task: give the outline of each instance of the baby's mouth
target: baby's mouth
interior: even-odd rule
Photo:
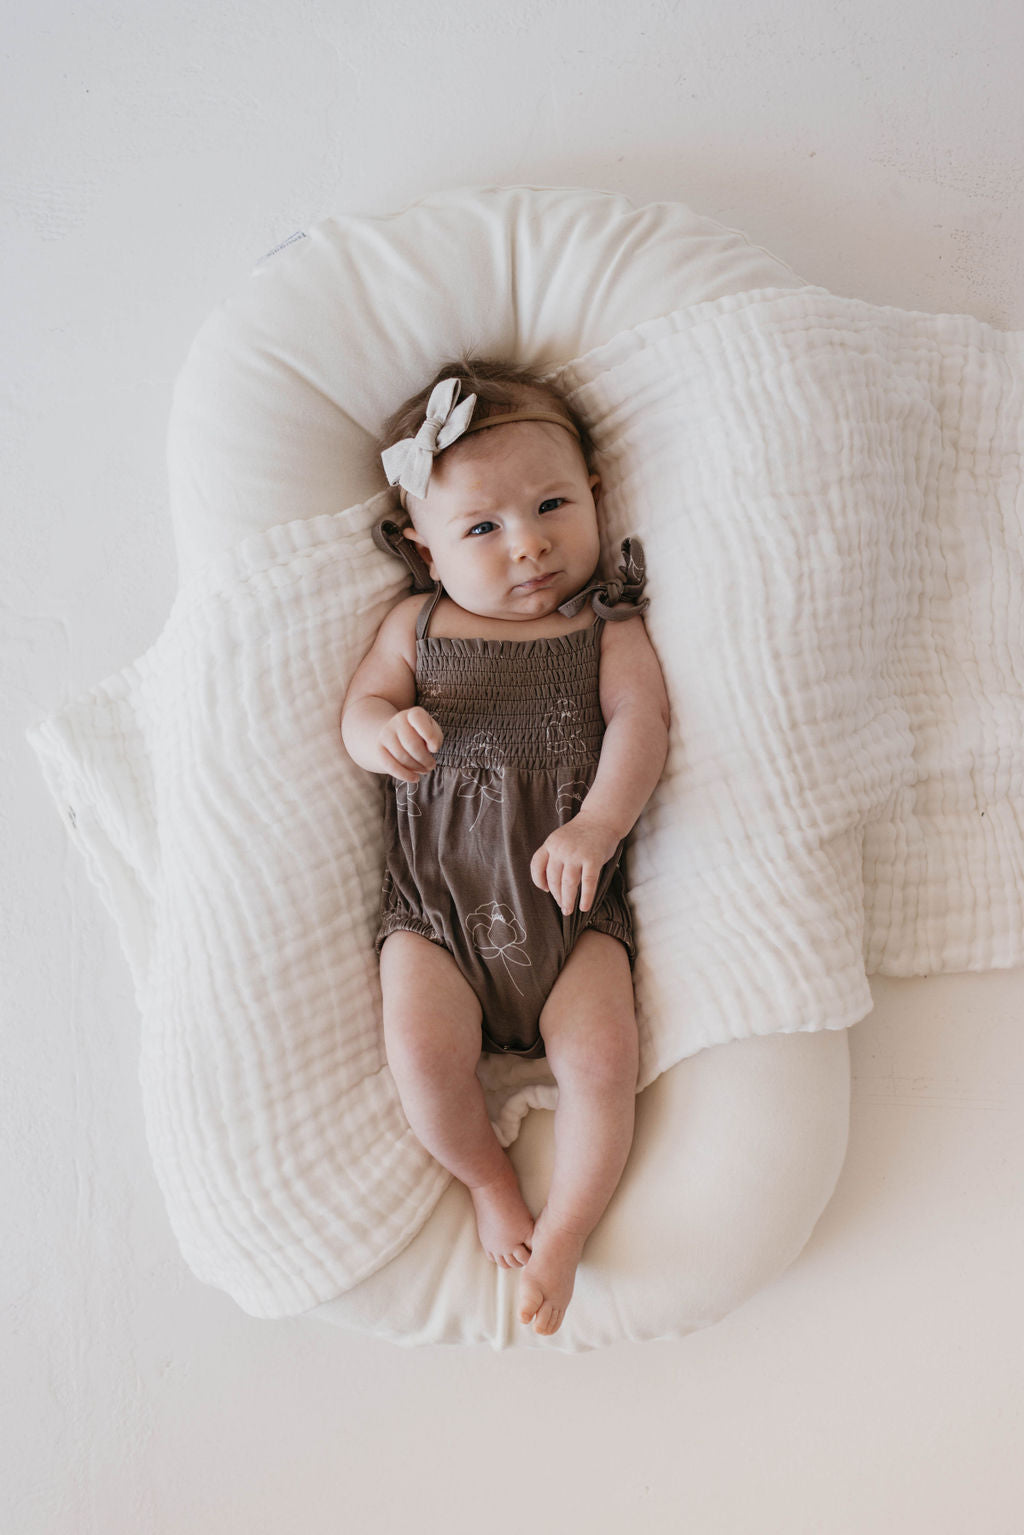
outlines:
[[[556,573],[553,572],[548,574],[534,578],[528,581],[518,584],[516,589],[525,592],[529,592],[544,587],[553,580]]]

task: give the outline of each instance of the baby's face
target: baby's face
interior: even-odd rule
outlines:
[[[519,422],[474,434],[435,460],[426,499],[411,502],[416,527],[407,533],[419,547],[433,576],[458,605],[476,615],[514,620],[534,620],[548,615],[586,584],[596,570],[600,552],[596,502],[599,479],[588,472],[577,442],[569,432],[553,423]]]

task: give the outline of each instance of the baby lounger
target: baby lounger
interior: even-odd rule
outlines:
[[[872,1007],[866,973],[983,968],[1024,962],[1013,844],[1022,734],[1000,630],[955,698],[938,651],[912,624],[949,636],[949,583],[930,580],[940,554],[959,548],[976,595],[990,578],[985,556],[1020,536],[973,497],[970,524],[987,530],[973,553],[942,524],[942,506],[963,513],[970,438],[960,430],[956,502],[944,477],[939,397],[963,419],[993,409],[1016,341],[962,318],[901,315],[812,289],[741,236],[672,203],[639,208],[602,193],[511,188],[441,193],[389,219],[334,218],[284,243],[200,331],[178,383],[170,433],[170,481],[182,585],[165,629],[149,653],[33,733],[48,780],[119,927],[143,1015],[141,1072],[152,1158],[188,1264],[256,1317],[308,1314],[405,1343],[472,1342],[566,1349],[683,1335],[722,1317],[796,1258],[832,1192],[844,1157],[850,1087],[845,1029]],[[649,631],[665,669],[674,719],[669,765],[629,850],[642,1059],[636,1142],[622,1183],[587,1249],[560,1333],[543,1339],[514,1321],[515,1277],[482,1257],[467,1193],[432,1162],[408,1131],[383,1055],[373,940],[383,854],[378,784],[340,750],[336,716],[348,679],[406,578],[369,535],[387,505],[373,441],[388,412],[462,349],[554,371],[594,431],[606,493],[601,506],[609,572],[622,536],[640,534],[649,556]],[[535,1210],[544,1202],[552,1143],[546,1063],[486,1060],[482,1068],[494,1118]],[[986,482],[1021,449],[1002,416],[986,420]],[[970,602],[955,614],[960,634],[973,635]]]

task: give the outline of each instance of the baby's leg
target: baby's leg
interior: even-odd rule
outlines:
[[[533,1220],[520,1192],[517,1177],[490,1124],[476,1068],[481,1052],[481,1007],[473,991],[448,952],[419,935],[400,931],[387,937],[380,954],[384,1033],[388,1061],[406,1114],[415,1135],[437,1161],[467,1186],[473,1200],[481,1244],[490,1258],[504,1267],[520,1267],[529,1259]]]
[[[616,938],[589,930],[584,933],[560,973],[539,1020],[549,1063],[559,1088],[555,1120],[555,1159],[548,1200],[535,1225],[531,1256],[519,1279],[519,1319],[532,1323],[539,1334],[557,1331],[572,1293],[575,1273],[585,1241],[602,1215],[620,1179],[632,1143],[638,1061],[638,1046],[631,974],[627,952]]]

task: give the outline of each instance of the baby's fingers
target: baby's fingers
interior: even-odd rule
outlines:
[[[540,887],[550,893],[564,914],[570,913],[574,905],[578,880],[578,870],[555,855],[545,853],[545,860],[541,877],[534,880]]]
[[[550,856],[546,866],[544,887],[550,894],[564,913],[566,909],[564,902],[563,882],[565,875],[565,867],[561,859],[556,856]]]
[[[574,909],[580,882],[580,876],[579,865],[568,863],[562,868],[559,890],[556,896],[564,915],[570,914]]]
[[[438,724],[426,710],[419,706],[414,706],[407,713],[407,720],[426,745],[429,751],[436,755],[443,741],[443,732]]]
[[[408,715],[399,716],[395,724],[395,734],[399,751],[398,755],[404,755],[420,767],[421,771],[429,771],[434,765],[434,756],[424,737]]]
[[[564,868],[562,860],[555,855],[547,854],[542,877],[538,882],[541,888],[549,893],[564,912],[563,889]]]
[[[555,899],[564,915],[570,914],[574,908],[578,889],[584,902],[580,910],[587,910],[596,890],[596,875],[590,875],[584,870],[582,891],[580,879],[580,865],[571,861],[565,861],[550,853],[545,843],[534,853],[530,866],[531,879],[538,888],[547,892]]]
[[[422,767],[412,765],[407,760],[396,755],[394,751],[390,750],[382,744],[380,748],[385,763],[384,770],[394,777],[409,783],[417,783],[423,775]]]

